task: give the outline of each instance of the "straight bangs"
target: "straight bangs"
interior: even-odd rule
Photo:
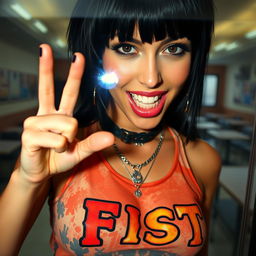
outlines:
[[[158,41],[168,37],[174,40],[185,37],[192,41],[199,35],[195,31],[201,31],[200,25],[207,20],[212,20],[211,13],[207,4],[208,0],[143,0],[86,0],[82,1],[78,1],[77,5],[71,17],[80,19],[80,33],[73,34],[69,44],[71,52],[86,49],[88,57],[99,60],[106,46],[108,46],[109,40],[117,36],[120,42],[129,41],[133,38],[134,31],[137,25],[142,42],[152,43],[153,40]],[[73,44],[75,36],[82,44],[79,49]],[[72,29],[72,24],[75,25],[75,22],[70,24],[68,32],[68,37],[70,38],[70,31],[74,31],[78,32],[76,28]]]
[[[138,29],[142,42],[150,43],[168,38],[172,40],[176,40],[180,38],[187,38],[191,43],[191,65],[188,77],[184,84],[182,89],[173,101],[165,114],[164,120],[168,125],[187,137],[188,140],[192,140],[198,137],[196,126],[196,119],[200,111],[202,96],[204,75],[214,27],[214,5],[212,0],[104,0],[78,0],[76,7],[72,15],[67,32],[69,49],[69,53],[79,52],[83,53],[86,59],[86,68],[83,76],[76,116],[81,126],[86,126],[98,119],[98,114],[97,107],[93,102],[94,88],[97,88],[97,97],[101,97],[106,107],[111,99],[109,91],[99,87],[97,78],[99,73],[102,69],[102,58],[105,48],[109,46],[109,41],[117,36],[120,42],[132,41],[135,29]],[[189,107],[188,111],[184,113],[188,101]]]
[[[152,43],[153,41],[157,41],[162,40],[166,38],[170,38],[173,40],[180,38],[186,37],[190,40],[191,36],[190,30],[188,26],[189,22],[178,20],[171,20],[161,19],[147,18],[141,17],[143,18],[129,19],[117,19],[110,21],[109,34],[107,34],[106,43],[108,46],[109,39],[113,39],[116,35],[120,42],[130,41],[133,39],[135,30],[137,27],[142,41],[142,43]]]

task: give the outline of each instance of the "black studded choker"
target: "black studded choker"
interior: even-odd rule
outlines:
[[[98,107],[99,122],[101,127],[103,130],[111,132],[113,134],[125,143],[130,144],[143,145],[143,144],[151,141],[160,133],[163,128],[163,127],[162,123],[161,123],[153,129],[148,132],[143,132],[139,133],[131,131],[121,128],[113,122],[113,120],[107,115],[106,110],[104,103],[102,101],[101,97],[97,97],[99,98]]]

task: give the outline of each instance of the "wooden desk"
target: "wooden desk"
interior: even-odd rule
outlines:
[[[222,119],[227,117],[227,115],[222,113],[215,113],[209,112],[205,114],[205,117],[209,119],[214,120]]]
[[[204,122],[208,121],[207,117],[203,116],[199,116],[197,119],[198,124],[200,122]]]
[[[244,126],[249,126],[250,124],[249,122],[244,120],[232,118],[227,118],[223,119],[223,122],[227,125],[232,127],[237,128]]]
[[[241,132],[235,130],[221,129],[213,129],[207,131],[207,134],[216,139],[223,141],[225,144],[225,154],[224,159],[223,159],[225,164],[229,164],[230,145],[230,140],[250,140],[250,136],[247,135]]]
[[[214,130],[216,129],[212,130],[210,130],[209,129],[208,134],[211,135],[211,136],[221,140],[249,140],[250,138],[249,136],[241,132],[235,130],[223,129]]]
[[[202,121],[197,123],[197,128],[201,130],[217,129],[221,128],[221,126],[215,122],[206,121]]]
[[[17,140],[0,140],[0,154],[3,155],[7,155],[12,153],[16,150],[21,146],[21,142]]]

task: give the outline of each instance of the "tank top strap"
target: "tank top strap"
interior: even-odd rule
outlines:
[[[175,142],[175,146],[176,145],[178,146],[179,156],[179,161],[181,165],[189,169],[190,167],[189,162],[186,155],[185,151],[185,147],[184,143],[181,138],[177,131],[175,129],[171,128],[169,128],[169,130]]]
[[[179,146],[178,147],[178,158],[179,164],[183,173],[185,179],[190,186],[197,195],[200,202],[202,200],[203,194],[201,189],[197,181],[192,169],[190,165],[186,154],[185,145],[181,137],[177,131],[175,129],[169,128],[170,131],[175,141],[175,145]]]

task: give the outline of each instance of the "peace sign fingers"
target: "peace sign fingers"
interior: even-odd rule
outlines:
[[[40,115],[49,114],[55,112],[54,97],[54,85],[53,64],[53,55],[52,50],[50,46],[46,44],[41,44],[40,47],[39,71],[39,84],[38,91],[39,107],[38,114],[36,115]]]
[[[55,107],[54,94],[54,80],[53,65],[54,67],[53,58],[52,48],[47,44],[43,44],[39,47],[41,48],[41,52],[39,68],[39,87],[38,91],[39,105],[38,115],[42,115],[58,113],[67,115],[72,116],[75,105],[78,97],[81,80],[84,71],[85,61],[84,56],[80,53],[75,53],[73,59],[70,69],[67,81],[63,90],[59,108],[58,112]]]
[[[73,111],[78,97],[80,85],[82,77],[84,71],[85,61],[84,56],[80,53],[75,53],[73,57],[73,61],[71,65],[69,73],[68,78],[63,91],[59,108],[58,112],[62,114],[65,114],[71,116],[73,115]]]

